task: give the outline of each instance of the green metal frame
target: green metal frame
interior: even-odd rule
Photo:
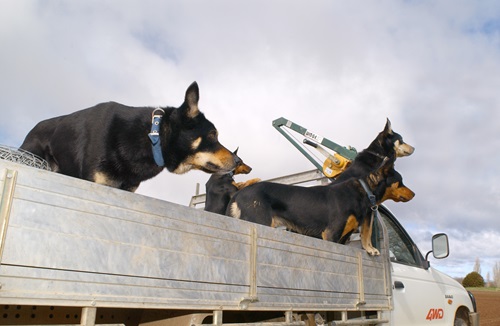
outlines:
[[[340,155],[347,159],[352,160],[356,157],[357,151],[353,148],[347,148],[340,145],[309,130],[285,118],[282,117],[277,119],[272,122],[274,128],[279,132],[289,141],[310,161],[315,165],[318,170],[322,171],[322,165],[317,162],[310,154],[291,137],[283,130],[283,127],[286,127],[304,136],[305,137],[313,140],[319,144],[328,148],[334,151]]]

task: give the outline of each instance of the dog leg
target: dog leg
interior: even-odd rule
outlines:
[[[239,219],[241,218],[241,211],[236,202],[233,202],[227,209],[225,214],[234,218]]]
[[[380,255],[380,253],[377,249],[373,247],[371,240],[372,232],[372,225],[371,221],[373,217],[372,217],[370,213],[370,218],[365,218],[363,222],[361,230],[361,235],[360,233],[361,239],[362,247],[366,250],[369,255],[376,256]]]
[[[126,186],[122,185],[121,189],[132,192],[135,192],[139,186],[140,185],[134,186],[136,185],[132,185]]]
[[[284,221],[277,216],[273,216],[272,218],[271,225],[269,225],[273,228],[285,228],[288,226],[284,223],[282,222]]]
[[[121,184],[120,182],[114,180],[109,178],[105,173],[101,172],[95,172],[93,177],[93,181],[96,183],[116,188],[120,188]]]
[[[353,231],[357,229],[359,225],[357,218],[356,219],[355,215],[350,215],[347,220],[343,231],[340,238],[343,239],[346,235],[350,235]]]
[[[334,233],[332,229],[330,228],[326,228],[321,234],[321,236],[323,240],[337,242],[335,241],[334,240]]]
[[[262,180],[259,178],[253,178],[255,179],[251,179],[244,182],[232,182],[233,186],[235,186],[238,190],[242,190],[241,189],[251,185],[255,183],[259,182]]]

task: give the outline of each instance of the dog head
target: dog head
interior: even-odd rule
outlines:
[[[379,133],[376,140],[384,149],[386,153],[394,153],[396,157],[402,157],[411,155],[414,151],[414,147],[404,142],[402,136],[394,131],[391,126],[391,122],[388,118],[383,131]],[[388,156],[393,156],[389,154]]]
[[[236,156],[218,141],[218,132],[213,123],[210,122],[198,108],[199,96],[199,89],[197,83],[193,82],[186,91],[184,103],[171,113],[169,130],[165,136],[167,138],[164,156],[168,170],[177,174],[181,174],[193,169],[201,170],[208,173],[227,173],[235,169],[236,165]]]
[[[236,163],[236,167],[234,170],[234,175],[241,174],[247,174],[251,172],[252,168],[244,163],[241,158],[237,155],[238,149],[238,148],[234,151],[233,155],[234,153]]]
[[[388,174],[385,180],[385,191],[383,196],[380,202],[390,199],[396,202],[406,202],[411,200],[415,196],[414,192],[403,184],[403,180],[401,175],[392,167],[388,172]]]
[[[406,202],[412,199],[416,195],[413,191],[404,185],[402,177],[394,168],[394,164],[388,161],[379,168],[368,175],[367,180],[369,186],[372,190],[377,200],[378,205],[388,199],[390,199],[396,202]]]

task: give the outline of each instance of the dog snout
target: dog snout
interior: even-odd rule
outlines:
[[[402,190],[402,194],[400,196],[400,201],[405,202],[412,200],[414,198],[415,194],[412,190],[406,187],[405,186]]]
[[[250,173],[252,169],[251,167],[247,165],[242,162],[238,164],[237,165],[234,171],[235,176],[237,174],[246,174]]]
[[[398,157],[402,157],[411,155],[414,151],[416,149],[412,146],[408,144],[403,142],[399,142],[396,147],[396,156]]]
[[[405,145],[404,149],[407,154],[407,155],[411,155],[414,151],[416,149],[412,146],[405,143],[406,147]]]
[[[236,155],[222,146],[208,162],[211,166],[210,167],[211,173],[228,173],[235,170],[238,165],[238,160],[240,160],[237,155]]]
[[[217,157],[219,158],[220,166],[221,167],[219,167],[221,171],[229,172],[233,171],[237,168],[238,164],[242,163],[241,159],[235,154],[224,147],[222,147],[218,152]]]

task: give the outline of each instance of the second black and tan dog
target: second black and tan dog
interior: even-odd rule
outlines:
[[[366,175],[383,164],[395,162],[396,158],[408,156],[414,152],[414,147],[404,142],[402,136],[393,130],[389,119],[387,119],[385,127],[369,145],[368,147],[359,153],[349,167],[332,182],[337,183],[353,178],[358,178]]]
[[[379,255],[378,250],[372,246],[371,240],[372,226],[370,222],[372,203],[369,198],[370,193],[374,194],[376,205],[388,199],[405,202],[410,200],[414,197],[414,193],[404,185],[400,174],[393,168],[393,164],[389,163],[359,179],[353,178],[343,182],[326,186],[303,187],[267,182],[260,182],[241,190],[234,195],[229,204],[226,214],[233,217],[273,227],[283,225],[296,232],[334,242],[343,243],[352,232],[360,226],[362,247],[371,255]],[[363,188],[362,182],[366,185],[368,192]]]
[[[158,108],[148,107],[130,107],[114,102],[102,103],[90,108],[40,122],[26,136],[21,148],[45,159],[53,171],[67,175],[134,192],[141,182],[157,175],[165,168],[171,172],[179,174],[195,169],[211,173],[226,173],[232,171],[236,165],[234,154],[219,143],[217,129],[198,109],[199,91],[197,83],[193,82],[186,91],[184,102],[179,108],[169,107]]]
[[[204,210],[207,211],[223,215],[225,214],[228,204],[233,195],[239,190],[260,181],[260,179],[258,178],[251,179],[244,182],[236,182],[234,179],[234,175],[243,174],[247,174],[251,172],[252,168],[243,162],[243,161],[237,154],[238,149],[234,153],[236,160],[236,168],[231,172],[223,174],[218,173],[212,174],[206,184],[206,197]]]

